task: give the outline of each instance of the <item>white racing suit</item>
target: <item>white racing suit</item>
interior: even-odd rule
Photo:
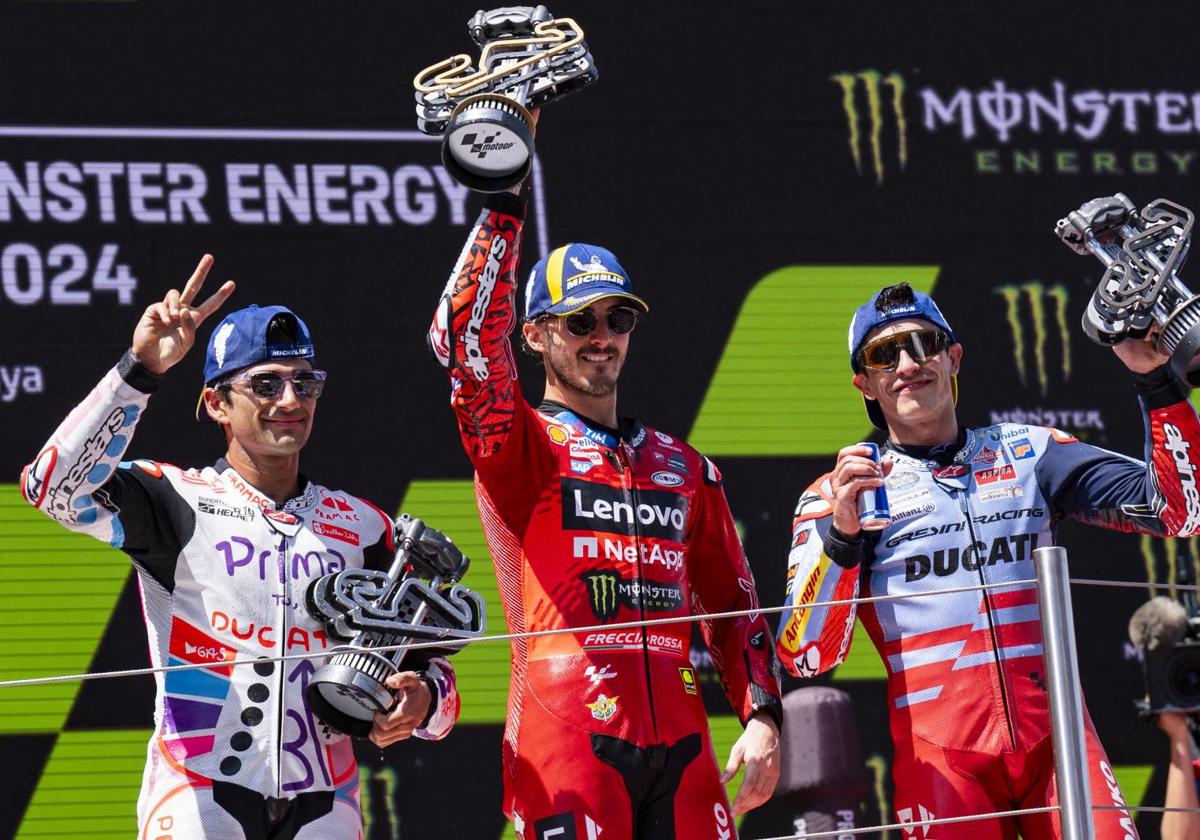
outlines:
[[[198,471],[152,461],[119,462],[158,381],[127,353],[54,433],[40,454],[22,473],[21,488],[26,500],[73,531],[86,533],[128,553],[137,571],[152,666],[204,663],[204,668],[156,674],[155,720],[138,806],[139,838],[299,838],[315,840],[362,837],[357,770],[350,738],[325,728],[308,709],[303,692],[330,641],[304,608],[304,594],[311,579],[345,567],[387,568],[395,549],[393,520],[369,502],[301,479],[302,494],[279,506],[249,484],[225,460]],[[458,717],[459,703],[453,671],[444,659],[410,664],[426,678],[434,695],[430,714],[415,736],[430,740],[445,737]],[[224,661],[312,652],[315,658],[232,667]]]

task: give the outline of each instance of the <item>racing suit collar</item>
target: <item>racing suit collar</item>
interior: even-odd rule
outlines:
[[[553,400],[543,400],[536,409],[542,413],[557,417],[565,412],[575,419],[579,421],[597,434],[586,435],[595,440],[599,440],[605,437],[618,441],[627,441],[636,449],[644,441],[645,436],[641,431],[641,424],[632,418],[618,417],[618,428],[614,429],[577,413],[564,404]]]
[[[302,473],[298,473],[298,486],[302,488],[299,494],[289,499],[281,506],[276,505],[267,495],[253,485],[233,467],[225,458],[221,457],[214,463],[212,468],[218,475],[222,475],[227,471],[234,473],[237,477],[249,487],[256,491],[271,508],[293,512],[308,509],[316,503],[315,485]]]
[[[970,453],[975,441],[975,436],[972,431],[960,425],[957,437],[951,442],[929,446],[902,445],[888,439],[885,444],[885,451],[897,453],[908,458],[942,467],[965,459]]]

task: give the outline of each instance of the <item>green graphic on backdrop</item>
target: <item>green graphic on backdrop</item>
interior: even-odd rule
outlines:
[[[860,620],[856,620],[853,639],[849,650],[843,663],[835,668],[831,677],[835,681],[886,680],[887,674],[883,662],[867,632]]]
[[[136,834],[136,805],[146,759],[147,743],[151,734],[150,730],[104,730],[100,731],[68,731],[60,733],[16,836],[16,840],[30,840],[52,836],[82,838],[127,838]]]
[[[471,560],[470,568],[462,583],[485,599],[487,613],[487,636],[506,633],[505,613],[501,604],[492,560],[487,548],[476,506],[472,480],[416,480],[411,483],[402,499],[399,511],[421,519],[451,537],[455,543]],[[501,723],[505,720],[510,669],[510,647],[507,641],[473,644],[453,657],[462,704],[460,723]]]
[[[0,485],[0,592],[4,593],[4,605],[0,609],[0,681],[87,671],[130,570],[129,557],[87,536],[73,533],[24,502],[15,484]],[[79,688],[77,681],[0,690],[0,734],[58,732],[63,726]],[[46,577],[52,569],[53,585]]]
[[[883,286],[906,281],[920,291],[931,292],[939,272],[938,266],[886,266],[795,266],[776,270],[758,281],[744,301],[699,413],[688,442],[709,456],[792,456],[833,455],[849,441],[866,439],[872,432],[858,392],[851,387],[846,336],[852,311]]]

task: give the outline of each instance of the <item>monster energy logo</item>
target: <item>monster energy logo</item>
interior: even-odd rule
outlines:
[[[1040,395],[1044,397],[1048,394],[1049,380],[1047,365],[1047,341],[1050,331],[1049,325],[1051,317],[1060,342],[1060,364],[1063,381],[1069,380],[1071,372],[1070,334],[1066,312],[1069,300],[1067,289],[1061,283],[1047,288],[1037,281],[1019,285],[1004,285],[993,290],[1005,300],[1007,321],[1012,333],[1014,360],[1020,382],[1024,386],[1029,386],[1031,376],[1028,363],[1023,310],[1029,313],[1032,323],[1031,345],[1033,369]]]
[[[1142,534],[1140,544],[1140,552],[1144,565],[1146,581],[1150,585],[1149,596],[1166,595],[1175,598],[1181,593],[1176,587],[1181,577],[1200,580],[1200,545],[1196,538],[1172,538],[1160,539]]]
[[[659,583],[652,581],[629,580],[612,571],[592,571],[579,576],[587,588],[592,609],[597,619],[606,623],[616,617],[621,606],[649,611],[669,611],[679,608],[683,602],[681,590],[677,585]]]
[[[855,73],[839,73],[829,77],[842,91],[842,103],[847,122],[850,153],[858,174],[863,174],[862,147],[864,133],[870,146],[871,162],[877,184],[883,184],[885,171],[883,144],[885,109],[883,87],[889,88],[890,109],[894,119],[898,160],[901,171],[907,167],[907,124],[904,107],[905,82],[902,76],[894,72],[883,77],[877,70],[868,69]],[[861,84],[865,106],[866,127],[864,131],[860,114],[858,89]]]

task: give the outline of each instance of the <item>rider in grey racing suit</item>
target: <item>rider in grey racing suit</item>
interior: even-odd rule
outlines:
[[[305,323],[283,307],[249,308],[230,314],[212,334],[205,373],[205,400],[231,416],[227,457],[204,469],[186,469],[150,460],[120,461],[163,371],[186,352],[197,325],[229,295],[230,283],[199,308],[190,305],[208,268],[205,260],[185,289],[150,307],[135,333],[134,346],[65,420],[21,477],[25,499],[73,531],[89,534],[129,554],[136,568],[153,667],[193,664],[205,667],[156,674],[155,720],[138,806],[139,836],[151,838],[361,838],[357,769],[350,739],[323,726],[308,709],[303,690],[330,641],[302,605],[311,579],[345,567],[387,568],[394,552],[392,519],[366,500],[312,483],[299,473],[274,472],[255,454],[262,435],[274,436],[277,447],[296,451],[275,456],[296,464],[324,377],[312,368],[313,349]],[[372,740],[386,744],[410,733],[425,739],[444,738],[456,720],[459,706],[453,671],[444,660],[434,658],[404,682],[396,715],[408,711],[408,722],[386,736],[378,723]],[[267,657],[310,652],[315,658],[272,663]],[[418,717],[412,710],[416,699],[424,694],[430,702]],[[264,659],[253,666],[228,666],[231,659]],[[259,392],[277,386],[283,381],[281,394],[265,399]]]

